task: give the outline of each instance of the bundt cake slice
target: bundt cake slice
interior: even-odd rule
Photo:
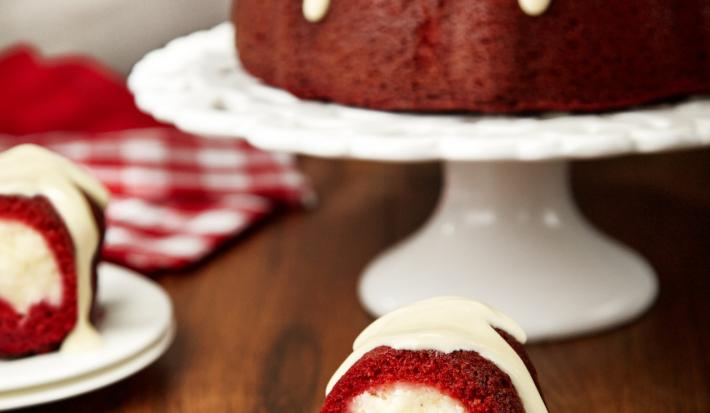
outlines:
[[[514,321],[482,304],[462,298],[445,297],[423,301],[387,314],[367,327],[354,342],[354,350],[335,374],[328,385],[326,399],[321,413],[545,413],[547,409],[538,388],[535,372],[522,346],[526,339],[525,334]]]
[[[80,349],[96,344],[100,338],[91,323],[96,283],[96,269],[103,233],[103,210],[108,200],[108,194],[102,185],[87,173],[60,156],[36,146],[22,145],[0,154],[0,357],[16,357],[50,351],[61,347],[68,350]]]

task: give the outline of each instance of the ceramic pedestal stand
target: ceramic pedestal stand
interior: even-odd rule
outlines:
[[[537,339],[562,336],[607,327],[633,318],[646,309],[656,296],[657,283],[651,267],[637,254],[611,240],[591,227],[579,213],[570,196],[567,179],[567,164],[561,161],[541,162],[449,162],[445,163],[446,183],[440,203],[427,224],[410,238],[381,256],[368,267],[360,283],[360,299],[371,312],[379,314],[404,303],[428,296],[453,294],[475,297],[500,307],[520,322],[532,337]]]
[[[604,236],[587,223],[572,202],[568,185],[566,160],[632,153],[645,153],[702,145],[710,142],[710,100],[699,98],[683,103],[604,115],[549,114],[542,117],[491,117],[468,115],[398,114],[350,108],[338,105],[300,100],[284,92],[263,85],[240,68],[233,48],[233,27],[226,23],[209,31],[194,33],[146,56],[133,70],[129,83],[141,108],[188,131],[225,138],[243,136],[261,148],[316,156],[395,161],[443,160],[446,168],[444,193],[435,214],[421,230],[377,258],[362,276],[359,291],[364,306],[376,316],[414,300],[437,295],[469,296],[494,305],[518,320],[534,340],[573,335],[613,326],[629,320],[649,308],[657,293],[657,282],[651,267],[635,253]]]

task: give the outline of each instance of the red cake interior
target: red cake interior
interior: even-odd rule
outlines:
[[[327,397],[321,413],[347,413],[351,400],[366,391],[395,383],[404,383],[428,386],[462,403],[469,413],[524,413],[522,403],[510,378],[494,364],[475,352],[467,351],[458,351],[448,354],[432,350],[421,351],[397,350],[387,347],[378,347],[364,355],[337,383]],[[505,332],[498,331],[516,351],[529,369],[533,378],[537,382],[536,373],[521,345]]]
[[[44,238],[49,248],[53,253],[62,278],[62,298],[60,307],[52,306],[45,302],[34,304],[26,315],[22,315],[0,298],[0,356],[13,357],[50,351],[57,348],[74,326],[77,318],[77,283],[73,241],[61,218],[46,198],[42,196],[27,197],[19,196],[0,196],[0,220],[21,223],[34,229]]]

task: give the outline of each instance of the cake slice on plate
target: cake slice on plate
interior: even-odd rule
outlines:
[[[538,387],[535,371],[522,346],[526,339],[525,334],[516,323],[504,315],[480,303],[462,298],[444,297],[423,301],[400,309],[381,317],[364,330],[354,342],[354,350],[337,371],[328,385],[326,401],[320,413],[546,413],[547,409]]]
[[[16,357],[50,351],[60,347],[65,350],[83,349],[97,344],[101,340],[91,323],[96,287],[96,269],[103,237],[103,209],[108,201],[108,193],[98,180],[71,162],[49,151],[33,145],[21,145],[0,154],[0,357]]]

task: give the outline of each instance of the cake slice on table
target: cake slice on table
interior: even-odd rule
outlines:
[[[545,413],[547,409],[539,390],[535,372],[522,346],[526,339],[525,334],[515,322],[504,315],[480,303],[462,298],[442,297],[419,302],[392,312],[375,321],[358,336],[354,343],[354,350],[337,371],[328,385],[326,399],[321,413]]]
[[[108,201],[108,193],[99,181],[71,162],[49,151],[33,145],[21,145],[0,154],[0,357],[16,357],[50,351],[60,347],[64,350],[78,350],[94,346],[101,341],[91,322],[96,286],[96,271],[103,235],[103,209]]]

